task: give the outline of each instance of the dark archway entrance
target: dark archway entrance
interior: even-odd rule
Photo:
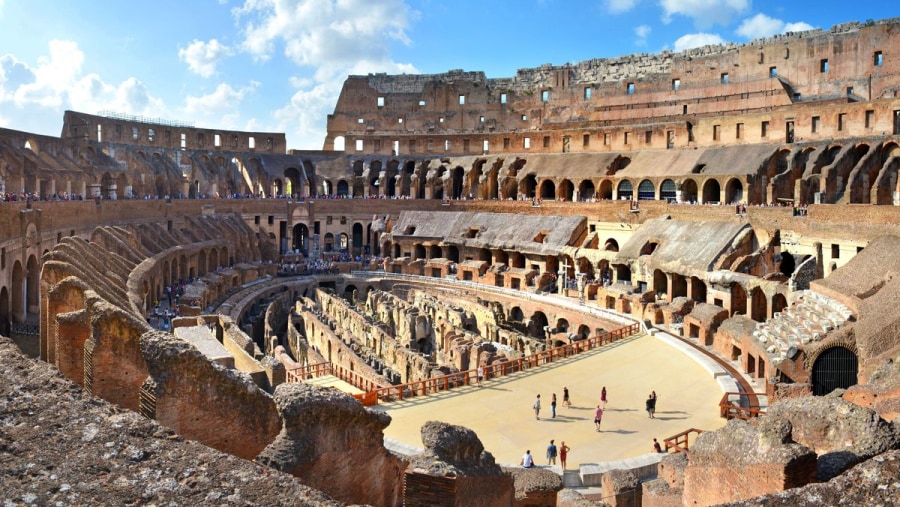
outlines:
[[[305,256],[309,256],[309,229],[305,224],[299,223],[293,227],[293,249],[301,251]]]
[[[839,388],[847,388],[857,384],[858,359],[855,353],[844,347],[838,346],[826,350],[819,355],[812,368],[812,374],[813,394],[817,396],[825,395]]]

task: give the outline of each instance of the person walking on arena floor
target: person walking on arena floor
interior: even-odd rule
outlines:
[[[533,405],[533,408],[536,420],[539,420],[539,415],[541,407],[540,394],[538,394]]]
[[[568,452],[572,449],[566,445],[565,441],[562,441],[559,447],[559,453],[560,463],[564,473],[566,469],[567,456]]]
[[[607,391],[605,386],[604,385],[601,391],[601,403],[604,409],[606,408],[607,400]]]
[[[601,424],[603,412],[601,405],[597,405],[597,407],[595,411],[595,415],[594,420],[596,431],[600,431]]]
[[[656,438],[653,438],[653,452],[658,453],[662,453],[663,451],[660,444],[659,443]]]
[[[647,397],[648,398],[645,403],[645,407],[648,414],[648,418],[654,419],[656,400],[652,394]]]
[[[564,386],[563,389],[563,398],[562,405],[568,408],[571,406],[570,403],[569,392],[568,388]]]
[[[557,397],[555,393],[553,393],[551,399],[551,418],[556,418]]]
[[[477,382],[478,386],[482,386],[482,384],[484,377],[484,369],[483,365],[479,364],[476,371],[477,377]]]
[[[547,448],[546,454],[548,461],[548,465],[555,465],[558,452],[558,447],[554,444],[554,440],[551,439],[549,444]]]

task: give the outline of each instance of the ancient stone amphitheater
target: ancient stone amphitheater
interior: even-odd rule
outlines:
[[[0,335],[0,488],[4,504],[427,505],[894,505],[900,497],[900,278],[900,18],[792,34],[747,43],[520,70],[514,78],[489,79],[479,72],[451,71],[441,75],[349,76],[331,116],[323,151],[288,151],[284,134],[216,130],[67,111],[60,138],[0,129]],[[688,450],[677,434],[666,441],[673,449],[647,471],[613,470],[603,475],[603,502],[584,497],[551,472],[498,465],[473,431],[433,421],[422,429],[423,452],[408,454],[385,448],[383,433],[391,419],[370,405],[457,388],[473,382],[478,364],[492,377],[510,374],[637,333],[665,332],[717,359],[738,389],[720,402],[727,426],[692,437]],[[340,379],[355,395],[315,385],[326,376]]]

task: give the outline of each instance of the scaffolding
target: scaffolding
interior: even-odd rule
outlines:
[[[185,128],[194,128],[195,126],[194,122],[190,122],[177,120],[171,120],[160,118],[153,118],[137,115],[132,115],[105,110],[99,112],[98,116],[114,119],[132,122],[165,126]]]

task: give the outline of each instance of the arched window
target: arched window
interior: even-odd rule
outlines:
[[[618,193],[619,199],[624,199],[631,200],[633,197],[633,187],[631,182],[627,180],[622,180],[618,186]]]
[[[660,189],[660,199],[667,201],[674,201],[676,198],[676,185],[674,181],[670,179],[667,179],[662,182]]]
[[[638,200],[653,200],[655,197],[655,190],[653,184],[650,180],[646,179],[639,184],[638,191]]]

